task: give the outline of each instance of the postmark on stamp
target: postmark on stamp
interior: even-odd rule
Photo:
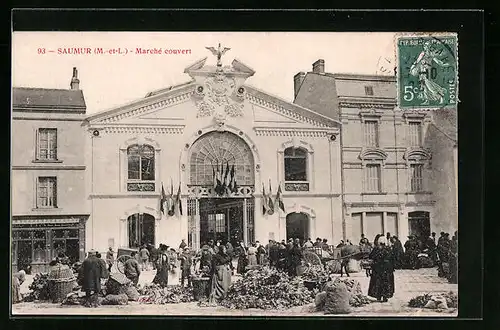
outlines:
[[[398,106],[402,109],[429,109],[456,108],[458,100],[458,42],[457,35],[453,33],[437,34],[432,34],[403,36],[399,34],[396,38]]]

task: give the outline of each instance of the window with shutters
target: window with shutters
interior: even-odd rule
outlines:
[[[379,164],[367,164],[365,167],[365,192],[380,192],[381,190],[381,165]]]
[[[421,122],[417,121],[412,121],[408,123],[408,135],[409,145],[414,147],[421,146],[422,136],[422,126]]]
[[[37,134],[37,147],[36,158],[37,160],[46,161],[57,160],[57,129],[49,128],[39,128]]]
[[[423,191],[423,164],[410,164],[410,186],[411,192],[419,192]]]
[[[37,208],[57,208],[57,177],[39,177],[37,184],[37,205],[36,203]]]
[[[127,148],[127,191],[155,191],[155,151],[153,147],[149,145],[140,145],[136,144]]]
[[[378,121],[374,120],[368,120],[364,121],[364,136],[365,146],[370,147],[378,147],[379,143],[378,142]]]

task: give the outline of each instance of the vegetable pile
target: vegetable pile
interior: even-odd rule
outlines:
[[[314,265],[315,266],[310,266],[301,276],[303,280],[308,281],[322,283],[327,282],[329,278],[329,276],[328,272],[324,270],[322,266]]]
[[[233,284],[228,291],[227,298],[221,301],[222,306],[232,309],[246,309],[250,308],[269,309],[284,309],[296,306],[302,306],[314,302],[314,297],[319,290],[315,289],[311,291],[304,287],[302,278],[298,277],[291,279],[287,274],[277,270],[264,267],[259,270],[251,270],[245,273],[244,277]]]
[[[41,300],[42,301],[46,300],[50,300],[48,278],[49,274],[42,273],[34,275],[33,282],[29,286],[30,292],[24,299],[25,302],[29,302]]]
[[[138,301],[145,304],[160,304],[179,303],[195,301],[194,300],[192,288],[184,288],[179,285],[167,286],[165,289],[156,284],[147,284],[138,291],[141,296]]]
[[[368,297],[363,294],[360,283],[357,280],[348,278],[336,278],[335,281],[340,281],[344,283],[345,283],[346,287],[351,296],[349,302],[350,305],[354,307],[360,307],[368,304],[372,302],[371,301]]]
[[[446,305],[450,308],[458,308],[458,298],[457,294],[451,291],[446,293],[437,295],[435,294],[433,295],[429,293],[412,298],[409,302],[409,307],[420,308],[422,308],[426,306],[429,301],[433,299],[433,297],[438,296],[444,297],[446,300]]]

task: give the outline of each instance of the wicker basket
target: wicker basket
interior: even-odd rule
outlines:
[[[66,265],[57,265],[51,268],[48,279],[49,287],[49,294],[52,302],[57,303],[61,302],[65,299],[68,294],[72,292],[75,285],[75,277],[70,267]]]
[[[193,287],[193,295],[195,300],[198,301],[208,297],[209,290],[210,278],[208,277],[192,277],[191,279]]]

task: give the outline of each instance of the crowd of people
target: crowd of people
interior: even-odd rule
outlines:
[[[123,273],[133,284],[137,285],[142,272],[151,268],[157,271],[152,282],[166,288],[169,281],[169,274],[180,268],[179,284],[183,287],[192,285],[191,281],[193,270],[210,278],[210,300],[220,300],[225,296],[231,283],[231,276],[236,273],[242,275],[254,267],[265,265],[285,271],[291,276],[297,276],[299,268],[302,264],[304,251],[308,249],[332,252],[334,247],[328,244],[328,240],[317,237],[314,243],[310,238],[303,240],[297,238],[279,241],[271,240],[265,245],[257,241],[247,246],[242,242],[234,246],[229,242],[211,240],[203,244],[199,252],[191,251],[183,238],[177,250],[161,243],[158,248],[150,244],[144,245],[130,255],[123,265]],[[371,243],[362,233],[359,243],[360,251],[366,254],[371,262],[371,275],[368,295],[385,302],[394,295],[394,270],[403,268],[412,269],[429,266],[429,261],[438,267],[438,276],[447,277],[450,283],[457,283],[458,232],[450,239],[448,233],[442,232],[437,240],[434,232],[430,237],[416,237],[411,234],[403,245],[397,236],[378,234]],[[78,273],[78,282],[86,293],[87,306],[98,306],[97,296],[101,289],[101,281],[108,278],[115,263],[115,251],[110,247],[103,260],[99,252],[93,250],[89,251],[86,259],[77,265]],[[22,271],[15,274],[13,281],[13,297],[19,301],[19,288],[26,276]],[[69,259],[61,252],[49,265],[54,266],[62,264],[69,265]],[[341,249],[345,246],[354,244],[349,240],[342,240],[334,248]],[[424,260],[428,260],[426,266]]]

